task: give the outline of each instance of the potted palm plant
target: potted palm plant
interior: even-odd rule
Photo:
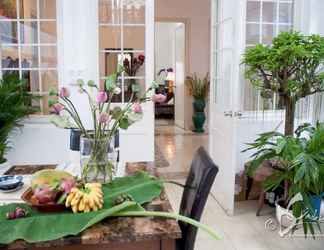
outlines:
[[[201,78],[198,77],[196,73],[194,73],[193,76],[188,76],[186,79],[186,83],[189,93],[190,96],[193,96],[194,99],[193,104],[194,113],[193,115],[194,131],[195,132],[199,133],[203,133],[204,131],[204,124],[206,120],[206,116],[204,111],[206,106],[206,100],[208,96],[209,90],[209,85],[210,83],[209,78],[209,74],[207,73],[205,77],[201,79]]]
[[[18,76],[14,74],[5,74],[0,81],[0,164],[4,164],[6,162],[5,155],[10,147],[9,136],[12,131],[16,128],[21,126],[23,124],[21,122],[23,118],[37,111],[37,109],[31,106],[31,102],[35,99],[40,97],[33,95],[28,92],[27,85],[25,80],[20,80]]]
[[[252,172],[259,167],[262,162],[266,160],[275,160],[280,163],[280,167],[265,181],[264,186],[267,192],[273,190],[283,185],[284,181],[290,182],[288,197],[281,201],[277,205],[277,216],[279,220],[284,210],[279,205],[283,207],[288,205],[288,201],[297,195],[301,195],[303,201],[292,204],[292,213],[296,218],[300,218],[303,222],[307,222],[305,226],[309,228],[313,231],[310,219],[318,219],[321,202],[324,192],[324,123],[318,123],[314,128],[309,124],[300,125],[295,132],[295,136],[287,136],[278,132],[270,132],[261,134],[245,151],[254,150],[255,152],[248,171]],[[310,216],[304,216],[307,210]]]

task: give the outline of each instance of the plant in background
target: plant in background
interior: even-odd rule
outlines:
[[[194,99],[199,100],[206,100],[207,96],[208,97],[210,81],[209,78],[209,73],[207,73],[205,77],[201,79],[198,77],[196,73],[194,73],[193,76],[187,76],[186,81],[187,82],[185,82],[189,92],[189,95],[194,97]]]
[[[132,57],[130,61],[128,58],[126,58],[124,59],[123,64],[124,70],[126,74],[130,77],[135,77],[138,71],[144,64],[145,60],[145,56],[141,54],[137,57]],[[136,83],[136,79],[130,79],[130,87],[128,90],[128,95],[131,95],[132,92],[138,93],[140,90],[140,88],[137,82]]]
[[[150,92],[157,87],[155,83],[140,97],[134,102],[135,93],[133,93],[128,103],[122,106],[112,106],[111,104],[114,96],[119,94],[121,90],[116,83],[119,72],[106,77],[105,84],[105,88],[107,92],[99,90],[96,84],[92,81],[88,81],[87,84],[82,80],[78,80],[78,84],[79,92],[86,95],[89,101],[89,106],[92,119],[92,129],[88,130],[84,124],[77,110],[70,97],[70,90],[65,87],[61,88],[59,92],[51,92],[51,96],[59,97],[59,101],[53,100],[48,101],[53,113],[51,120],[55,125],[65,128],[78,128],[82,133],[80,146],[82,175],[82,179],[86,182],[92,181],[103,182],[110,182],[115,174],[116,156],[113,149],[113,139],[118,129],[126,129],[134,123],[143,118],[143,112],[141,103],[151,100]],[[157,95],[153,95],[152,100],[159,102],[161,98]]]
[[[309,215],[314,215],[314,210],[317,209],[317,214],[321,208],[315,208],[311,200],[314,200],[314,197],[321,197],[324,191],[324,123],[319,123],[314,127],[308,124],[300,125],[295,132],[295,136],[289,136],[276,132],[270,132],[261,134],[253,143],[248,144],[249,146],[245,151],[252,150],[256,152],[252,155],[253,159],[250,164],[249,173],[253,173],[261,164],[264,160],[277,160],[280,164],[279,168],[268,178],[264,184],[266,191],[272,191],[280,186],[287,180],[290,184],[288,196],[283,198],[286,206],[289,200],[297,194],[301,194],[303,198],[303,202],[298,202],[293,205],[293,213],[296,218],[300,218],[306,210],[311,211]],[[313,218],[307,217],[303,217],[303,222],[306,234],[308,227],[313,233]]]
[[[37,108],[31,106],[32,101],[39,99],[39,96],[34,95],[28,92],[27,86],[27,82],[24,80],[20,80],[18,76],[14,74],[6,74],[0,81],[0,164],[6,161],[5,156],[6,151],[9,149],[9,142],[8,138],[11,131],[18,127],[22,125],[21,123],[22,119],[38,110]]]
[[[246,66],[245,75],[254,87],[260,90],[263,98],[271,98],[277,93],[285,108],[285,135],[294,135],[294,119],[296,103],[303,98],[316,93],[324,91],[324,74],[323,70],[324,54],[324,37],[317,35],[306,36],[296,32],[292,31],[281,33],[275,38],[270,46],[259,44],[254,47],[247,49],[242,61]]]
[[[192,117],[193,121],[195,127],[194,132],[201,133],[205,132],[203,127],[206,119],[206,117],[204,111],[205,110],[206,102],[207,97],[208,97],[210,81],[209,78],[209,73],[207,73],[205,77],[202,79],[198,78],[196,73],[192,75],[194,76],[187,76],[185,83],[188,89],[190,97],[191,96],[193,96],[194,100],[193,105],[194,110],[193,119]]]

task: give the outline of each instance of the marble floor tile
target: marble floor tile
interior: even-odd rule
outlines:
[[[222,239],[216,242],[203,232],[198,232],[195,250],[278,250],[311,250],[324,249],[324,237],[320,238],[314,240],[310,238],[281,238],[277,230],[273,231],[265,229],[265,222],[270,218],[274,218],[274,208],[266,207],[262,212],[262,216],[256,217],[255,213],[257,209],[257,201],[251,201],[237,202],[235,208],[235,216],[228,216],[219,205],[213,196],[209,196],[202,218],[202,222],[207,224],[217,231]],[[177,179],[177,181],[184,183],[189,167],[195,151],[201,146],[208,147],[208,135],[198,135],[186,133],[169,125],[163,131],[155,136],[158,145],[161,151],[170,164],[169,167],[158,169],[162,176],[171,179]],[[172,184],[166,184],[166,191],[169,198],[175,211],[178,211],[182,195],[182,189]]]

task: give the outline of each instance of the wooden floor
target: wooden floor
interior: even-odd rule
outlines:
[[[310,238],[306,239],[302,237],[286,238],[281,238],[278,233],[278,230],[272,231],[265,229],[265,223],[269,218],[274,216],[274,210],[270,208],[266,208],[263,212],[263,216],[256,217],[255,213],[257,206],[256,201],[240,202],[236,204],[235,215],[228,217],[212,196],[210,196],[207,203],[202,219],[202,221],[210,226],[217,231],[222,238],[222,240],[216,241],[203,232],[199,231],[196,244],[195,250],[280,250],[309,250],[324,249],[324,230],[323,233],[323,237],[314,240]],[[182,189],[171,184],[166,184],[166,191],[174,209],[178,211],[182,193]]]

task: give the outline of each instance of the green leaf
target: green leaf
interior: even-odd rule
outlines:
[[[49,91],[49,96],[58,96],[58,92],[56,88],[51,87]]]
[[[111,91],[112,91],[116,88],[117,84],[116,86],[117,77],[117,73],[113,73],[115,74],[112,74],[106,77],[105,80],[105,86],[106,90],[110,92]]]
[[[139,84],[135,83],[136,84],[132,84],[132,91],[133,93],[137,93],[140,92],[141,89]]]
[[[119,123],[119,126],[120,128],[125,130],[128,129],[129,125],[129,122],[127,118],[125,117],[121,119]]]
[[[18,239],[23,239],[29,243],[53,240],[72,235],[76,235],[88,228],[108,217],[113,216],[118,213],[135,212],[145,211],[140,205],[151,201],[160,195],[162,189],[162,185],[161,181],[150,176],[146,173],[141,172],[133,176],[117,178],[110,184],[103,186],[104,196],[104,208],[96,212],[74,214],[68,211],[61,213],[41,213],[32,209],[25,204],[13,204],[0,206],[0,244],[8,244]],[[17,206],[24,208],[28,211],[29,216],[25,218],[16,220],[7,220],[6,217],[7,212],[14,211]],[[113,206],[113,201],[119,194],[129,194],[134,198],[135,202],[126,202],[120,205]],[[48,230],[50,225],[50,230]]]

